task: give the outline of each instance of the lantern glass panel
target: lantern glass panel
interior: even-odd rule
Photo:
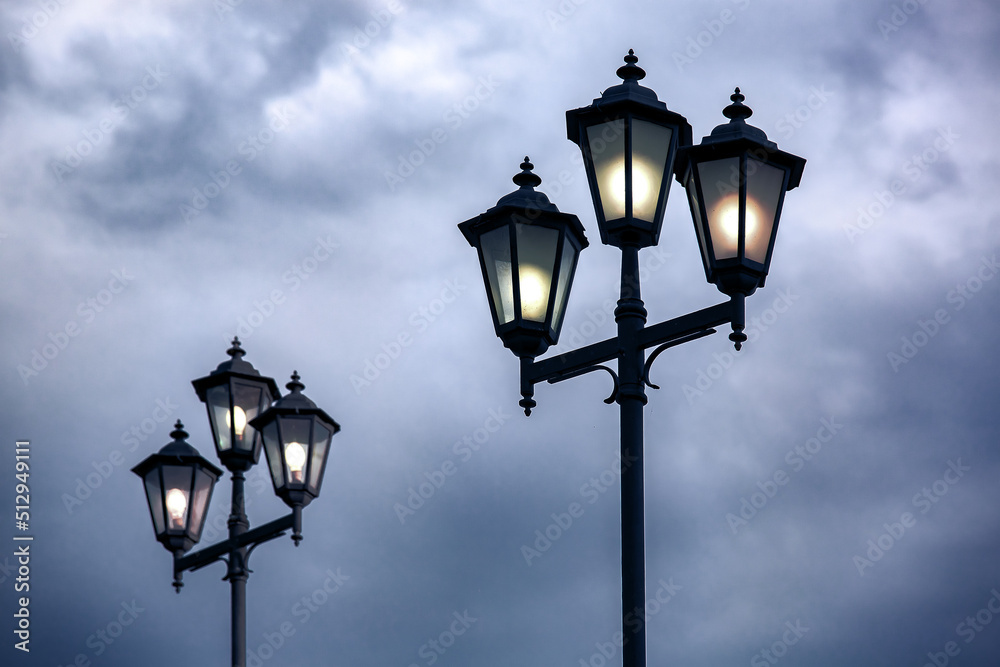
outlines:
[[[321,484],[324,463],[331,437],[331,432],[322,425],[317,423],[314,428],[314,440],[309,464],[308,477],[308,486],[318,494]]]
[[[280,451],[281,443],[279,438],[277,421],[270,421],[264,428],[262,432],[267,459],[274,484],[276,489],[283,486],[284,477],[281,452]]]
[[[173,531],[177,530],[182,531],[186,530],[190,506],[193,471],[191,467],[165,465],[162,469],[163,479],[164,501],[166,511],[167,531]]]
[[[516,228],[518,259],[518,272],[521,313],[522,319],[545,323],[547,314],[559,236],[559,232],[554,229],[518,223]]]
[[[597,184],[599,197],[605,220],[615,220],[626,216],[625,187],[625,121],[621,119],[587,127],[587,139]]]
[[[702,217],[697,194],[697,181],[693,178],[689,178],[686,188],[689,200],[690,207],[695,225],[698,243],[706,271],[710,265],[708,257],[709,250],[706,243]]]
[[[230,397],[228,383],[208,389],[206,393],[206,401],[217,448],[220,452],[232,449],[232,435],[230,425],[231,421],[230,414]]]
[[[492,302],[495,306],[498,323],[502,325],[512,321],[514,317],[514,303],[511,249],[509,227],[504,226],[485,233],[480,238],[481,249],[490,289]]]
[[[733,157],[699,163],[697,166],[714,253],[716,260],[732,258],[738,256],[740,228],[739,157]]]
[[[231,419],[227,411],[226,425],[231,424],[235,440],[236,449],[247,451],[254,451],[256,430],[248,423],[260,413],[263,393],[261,387],[235,382],[233,386],[235,419]]]
[[[281,437],[281,452],[286,474],[285,483],[290,486],[295,485],[301,486],[305,484],[306,467],[310,445],[312,418],[306,417],[279,416]]]
[[[746,257],[761,264],[765,262],[780,199],[784,186],[785,170],[748,158],[747,164]]]
[[[208,506],[213,485],[212,477],[200,467],[195,470],[195,482],[193,498],[191,509],[190,530],[190,538],[196,542],[200,539],[205,519],[205,514]]]
[[[165,529],[163,503],[161,487],[160,470],[156,468],[146,473],[145,479],[144,479],[148,503],[154,527],[154,532],[158,536],[164,533]]]
[[[566,304],[575,270],[578,253],[574,245],[564,238],[562,257],[558,274],[552,327],[554,334],[558,336],[565,313]]]
[[[668,173],[667,159],[673,130],[644,120],[634,119],[632,123],[632,189],[633,217],[652,222],[655,217],[663,176]]]

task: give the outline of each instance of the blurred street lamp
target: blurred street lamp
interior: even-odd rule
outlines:
[[[665,349],[715,333],[715,327],[729,323],[737,351],[745,340],[745,298],[765,284],[785,192],[798,186],[806,160],[779,150],[762,131],[745,123],[751,112],[738,88],[723,112],[730,122],[717,127],[697,146],[692,146],[691,129],[684,117],[667,109],[653,91],[638,84],[645,74],[631,49],[617,72],[623,83],[610,87],[589,106],[566,112],[568,138],[581,148],[602,242],[622,251],[620,297],[616,311],[617,336],[537,362],[536,358],[557,342],[579,252],[588,245],[577,216],[560,212],[536,187],[541,183],[527,157],[514,181],[520,187],[484,213],[458,225],[466,239],[477,249],[497,335],[520,360],[521,405],[530,416],[535,383],[555,383],[599,369],[610,373],[615,389],[604,402],[620,404],[621,459],[631,463],[621,471],[621,488],[623,667],[645,667],[645,622],[637,628],[628,618],[637,613],[644,619],[645,595],[643,467],[643,407],[647,402],[645,387],[659,388],[648,380],[651,363]],[[639,249],[657,245],[672,175],[685,187],[708,281],[729,297],[729,301],[649,326],[640,292]],[[616,358],[617,373],[603,363]],[[655,348],[647,360],[645,350]]]
[[[202,457],[186,440],[187,436],[179,419],[171,435],[173,441],[131,469],[143,479],[156,538],[174,555],[174,586],[179,594],[184,572],[197,570],[219,560],[228,563],[225,579],[231,583],[231,618],[232,666],[246,667],[246,582],[249,574],[248,561],[250,553],[261,544],[281,536],[290,529],[296,547],[301,540],[301,509],[319,495],[332,436],[340,430],[339,425],[300,391],[304,388],[296,372],[287,387],[292,393],[282,398],[274,380],[263,376],[242,358],[245,353],[236,337],[227,353],[231,356],[209,375],[191,382],[206,406],[218,457],[232,475],[233,487],[228,539],[185,556],[201,538],[213,489],[223,471]],[[245,511],[245,472],[258,462],[263,441],[276,494],[292,508],[292,513],[251,530]]]

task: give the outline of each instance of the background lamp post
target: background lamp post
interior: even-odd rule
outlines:
[[[620,404],[620,453],[622,462],[621,489],[623,667],[645,667],[645,622],[636,629],[629,616],[644,619],[645,597],[643,468],[643,406],[647,403],[646,387],[659,388],[649,380],[650,365],[665,349],[711,334],[717,326],[729,324],[737,351],[745,340],[745,298],[765,282],[785,191],[798,185],[806,160],[778,150],[762,131],[744,123],[751,112],[738,89],[724,112],[731,122],[716,128],[699,146],[691,146],[691,128],[683,117],[668,110],[652,91],[637,84],[645,75],[631,49],[618,73],[623,83],[606,90],[591,106],[566,112],[568,137],[581,148],[603,243],[622,249],[620,296],[615,313],[617,336],[537,362],[534,358],[556,343],[574,267],[565,276],[565,293],[559,294],[556,326],[535,326],[525,309],[527,286],[511,277],[522,275],[528,257],[551,256],[536,235],[521,234],[515,243],[508,241],[515,225],[546,225],[537,211],[530,222],[512,218],[529,217],[520,208],[530,189],[540,181],[527,162],[515,180],[522,187],[482,215],[459,224],[460,230],[479,253],[497,334],[520,359],[521,405],[530,416],[535,383],[558,382],[599,369],[610,373],[615,387],[605,402]],[[639,248],[657,245],[671,178],[674,173],[686,189],[708,280],[730,297],[729,301],[649,326],[640,292]],[[576,217],[561,213],[567,239],[575,239],[577,252],[587,245]],[[602,363],[617,359],[617,373]],[[514,315],[504,320],[508,302]],[[516,207],[503,208],[505,202],[517,202]],[[647,360],[645,350],[655,348]]]
[[[132,468],[143,480],[156,537],[174,556],[174,586],[179,594],[184,571],[196,570],[220,560],[228,564],[225,578],[231,584],[231,639],[232,667],[246,667],[246,587],[249,556],[258,545],[281,536],[291,528],[296,547],[301,539],[301,509],[319,494],[331,438],[341,427],[302,393],[297,374],[293,374],[289,396],[281,398],[274,379],[262,376],[245,360],[237,337],[228,351],[230,358],[209,375],[192,382],[200,399],[207,404],[209,420],[219,459],[232,473],[233,487],[228,539],[184,556],[200,540],[214,484],[223,471],[204,459],[185,439],[187,434],[178,420],[171,443]],[[277,435],[280,454],[269,455],[270,470],[283,466],[281,486],[275,479],[275,493],[294,509],[292,513],[251,530],[245,511],[245,472],[259,461],[262,428],[266,444],[271,431]]]

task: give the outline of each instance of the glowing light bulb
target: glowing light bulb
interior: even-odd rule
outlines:
[[[734,254],[738,251],[739,235],[739,196],[736,192],[721,199],[715,208],[715,214],[718,221],[718,230],[723,234],[721,239],[713,239],[717,244]],[[748,248],[754,244],[761,225],[762,213],[760,206],[751,198],[747,196],[747,203],[745,224],[746,244]]]
[[[637,161],[633,164],[632,179],[632,191],[633,209],[642,209],[647,207],[651,189],[647,172]],[[616,169],[611,178],[611,192],[616,202],[620,207],[624,208],[626,195],[624,164]]]
[[[172,488],[167,491],[165,502],[170,520],[170,528],[175,529],[183,529],[184,525],[184,518],[187,508],[188,503],[187,494],[176,488]]]
[[[546,275],[536,267],[525,265],[520,268],[520,290],[522,318],[543,322],[548,304],[548,280]]]
[[[291,481],[295,483],[301,483],[303,480],[303,470],[306,460],[306,450],[302,444],[295,442],[290,442],[285,446],[284,453],[288,469],[291,477]]]
[[[239,406],[234,406],[232,413],[235,417],[233,420],[229,411],[226,412],[226,423],[227,429],[234,428],[237,439],[241,441],[247,424],[247,417],[245,411]]]

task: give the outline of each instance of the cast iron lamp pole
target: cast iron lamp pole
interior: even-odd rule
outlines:
[[[697,146],[692,145],[690,124],[638,83],[645,75],[631,49],[618,73],[623,82],[608,89],[590,106],[566,112],[568,137],[581,147],[603,243],[619,247],[622,253],[620,295],[615,312],[617,336],[553,357],[536,361],[558,339],[579,251],[588,245],[577,216],[559,212],[543,193],[534,190],[541,182],[527,157],[513,180],[520,187],[486,212],[458,225],[472,247],[477,248],[496,333],[520,360],[521,405],[530,416],[535,383],[554,383],[596,370],[608,371],[615,388],[605,402],[620,405],[623,667],[646,667],[643,454],[643,407],[647,401],[645,387],[659,388],[649,380],[650,365],[665,349],[715,333],[714,327],[731,324],[730,338],[738,351],[745,340],[745,298],[765,283],[785,192],[798,186],[806,160],[781,151],[760,130],[745,123],[751,112],[738,88],[723,113],[731,121],[718,127]],[[639,249],[657,244],[672,175],[686,188],[707,279],[729,297],[729,301],[646,327],[647,316],[640,290]],[[602,364],[616,358],[618,373]],[[636,630],[627,620],[631,615],[642,621]],[[645,350],[655,348],[647,360]]]
[[[219,560],[227,563],[225,579],[231,584],[231,651],[233,667],[246,667],[246,584],[250,571],[247,560],[256,547],[283,535],[290,529],[296,547],[302,539],[301,509],[319,494],[332,436],[339,431],[339,425],[301,392],[304,386],[296,372],[286,386],[291,393],[282,398],[273,379],[263,376],[242,358],[245,353],[236,338],[228,352],[231,357],[208,376],[192,381],[197,393],[206,404],[219,458],[232,474],[232,497],[228,539],[193,553],[185,555],[201,538],[214,485],[223,472],[204,458],[186,441],[187,435],[179,419],[171,435],[173,441],[132,468],[143,480],[156,537],[173,555],[174,586],[180,594],[183,572],[200,569]],[[245,472],[258,462],[262,443],[266,453],[276,494],[292,508],[292,513],[251,530],[245,510]]]

